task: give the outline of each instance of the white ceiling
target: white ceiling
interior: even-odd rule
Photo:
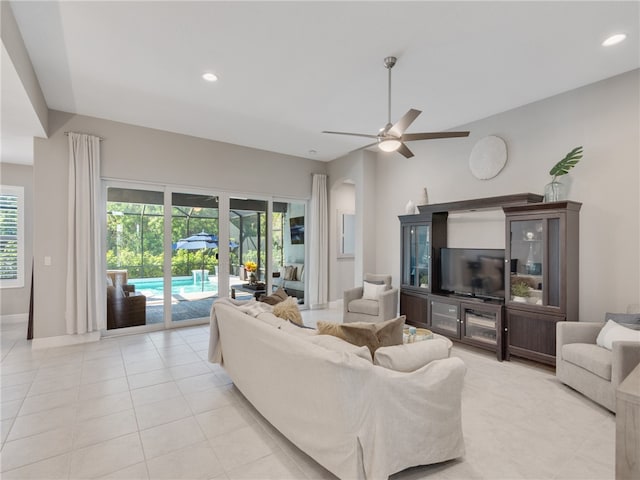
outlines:
[[[387,75],[382,58],[391,54],[400,58],[393,72],[392,123],[410,108],[424,110],[407,133],[448,129],[640,67],[639,2],[237,2],[10,2],[49,108],[145,126],[308,158],[331,160],[369,142],[365,139],[321,134],[322,129],[375,134],[387,121]],[[627,41],[608,49],[599,45],[611,32],[627,32]],[[206,71],[214,71],[221,79],[209,84],[200,77]]]

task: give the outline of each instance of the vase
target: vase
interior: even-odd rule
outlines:
[[[556,202],[564,199],[564,195],[565,193],[563,184],[557,181],[553,181],[545,186],[544,195],[544,201],[547,203],[552,202]]]
[[[420,201],[420,205],[427,205],[428,203],[428,193],[426,187],[422,189],[422,191]]]
[[[405,208],[405,213],[409,215],[414,214],[415,214],[415,205],[412,200],[409,200],[406,205]]]
[[[249,278],[249,282],[251,285],[255,285],[257,283],[257,279],[255,273],[253,272],[251,272]]]

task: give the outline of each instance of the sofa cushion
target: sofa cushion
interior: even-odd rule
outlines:
[[[312,335],[305,338],[310,342],[323,347],[329,350],[353,354],[370,362],[372,361],[370,350],[365,346],[357,346],[347,342],[337,337],[330,335]]]
[[[402,344],[402,335],[405,317],[401,316],[381,323],[357,322],[342,324],[318,321],[318,333],[335,336],[357,346],[365,346],[369,348],[372,357],[378,347]]]
[[[640,331],[634,330],[621,325],[612,320],[608,320],[607,322],[601,330],[596,339],[596,344],[609,350],[612,350],[614,341],[635,341],[640,342]]]
[[[302,317],[299,310],[296,298],[292,297],[287,297],[287,299],[273,306],[273,311],[274,315],[285,319],[297,324],[302,325],[303,323]]]
[[[267,295],[262,295],[259,299],[259,301],[266,303],[270,305],[275,305],[287,299],[288,296],[285,290],[281,286],[277,290],[270,295],[266,296]]]
[[[386,284],[377,284],[365,281],[363,283],[363,294],[362,298],[365,299],[373,300],[377,301],[380,296],[386,289]]]
[[[582,343],[572,343],[563,345],[562,350],[562,358],[566,361],[584,369],[608,381],[611,381],[612,355],[611,351],[597,345]]]
[[[623,313],[613,313],[607,312],[605,315],[605,322],[612,320],[617,323],[634,330],[640,330],[640,313],[631,314]]]
[[[405,372],[412,372],[435,360],[448,358],[449,354],[449,349],[447,344],[444,340],[438,339],[432,339],[430,340],[407,344],[381,347],[376,350],[374,358],[374,364],[393,370]]]
[[[366,346],[370,350],[371,356],[380,345],[380,343],[376,335],[376,329],[374,323],[357,322],[349,324],[338,324],[329,322],[317,321],[318,334],[325,335],[331,335],[339,338],[357,346]]]
[[[363,299],[356,299],[349,302],[348,307],[348,311],[352,313],[356,313],[377,316],[379,311],[379,303],[377,300]]]
[[[406,318],[405,315],[381,322],[376,324],[376,333],[381,347],[400,345],[403,343],[403,330]]]

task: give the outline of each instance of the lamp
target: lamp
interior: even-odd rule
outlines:
[[[387,139],[384,139],[379,141],[378,146],[382,151],[387,152],[393,152],[399,149],[402,144],[399,140],[391,138]]]

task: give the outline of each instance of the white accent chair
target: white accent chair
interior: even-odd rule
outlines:
[[[629,341],[618,341],[613,343],[613,347],[611,351],[597,345],[596,340],[604,324],[589,322],[571,322],[557,322],[556,349],[556,377],[562,382],[613,412],[616,412],[616,390],[619,385],[640,362],[640,343]]]
[[[343,297],[343,323],[358,322],[362,322],[379,323],[396,317],[398,310],[398,288],[392,288],[391,281],[391,275],[382,275],[365,273],[364,277],[364,281],[373,283],[384,284],[386,289],[377,300],[363,299],[363,287],[357,287],[345,291]]]

